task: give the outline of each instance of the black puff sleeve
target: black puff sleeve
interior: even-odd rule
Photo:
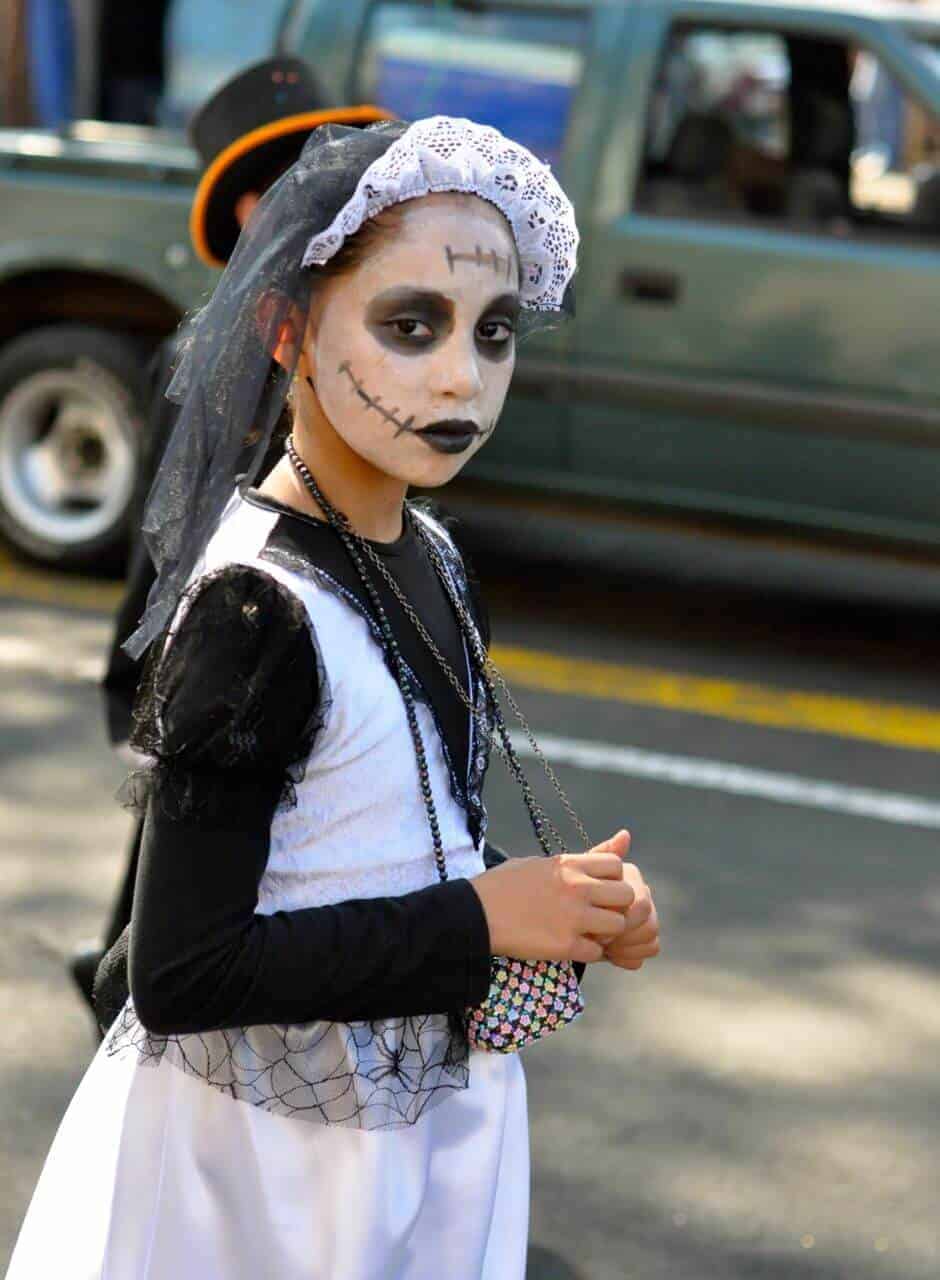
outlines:
[[[272,817],[279,803],[288,800],[328,708],[325,681],[303,606],[274,580],[253,569],[232,568],[201,583],[170,647],[152,663],[139,701],[134,745],[154,755],[135,894],[128,960],[130,985],[140,1022],[155,1034],[178,1034],[265,1023],[366,1020],[460,1010],[483,999],[489,980],[489,935],[481,903],[469,881],[457,879],[399,897],[362,900],[268,915],[257,914],[257,890],[267,862]]]
[[[232,805],[240,808],[277,799],[291,801],[317,733],[329,711],[326,685],[303,604],[272,577],[250,568],[232,565],[199,581],[183,600],[181,622],[170,645],[156,647],[146,669],[136,701],[131,746],[155,761],[143,777],[167,816],[212,822]]]

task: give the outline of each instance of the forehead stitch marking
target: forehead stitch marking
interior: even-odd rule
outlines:
[[[381,397],[374,397],[364,390],[364,384],[353,374],[350,364],[347,360],[340,363],[337,369],[339,375],[345,373],[349,379],[356,394],[365,403],[367,410],[375,410],[383,419],[396,427],[395,438],[407,431],[413,431],[414,415],[409,416],[407,420],[403,421],[396,416],[398,412],[398,406],[391,410],[387,410],[381,403]]]
[[[473,253],[462,253],[453,250],[450,245],[445,246],[445,254],[450,272],[453,275],[457,263],[466,262],[479,267],[491,267],[496,275],[505,274],[505,278],[508,282],[511,278],[512,264],[512,255],[499,255],[493,248],[484,252],[478,242]]]

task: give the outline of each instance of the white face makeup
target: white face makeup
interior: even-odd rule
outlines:
[[[518,270],[512,234],[501,213],[478,197],[447,193],[424,197],[402,204],[400,229],[382,241],[356,270],[328,282],[311,315],[304,354],[298,367],[299,404],[307,420],[322,417],[354,452],[380,471],[410,484],[431,487],[448,482],[485,442],[495,427],[513,374],[518,303]]]

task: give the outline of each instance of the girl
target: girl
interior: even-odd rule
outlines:
[[[145,529],[159,575],[131,653],[153,642],[137,705],[134,746],[153,757],[131,934],[129,998],[76,1093],[49,1156],[14,1254],[9,1280],[64,1275],[80,1280],[430,1279],[521,1280],[525,1269],[529,1182],[525,1082],[517,1048],[577,1016],[582,966],[603,959],[634,970],[658,950],[656,911],[637,869],[624,862],[626,832],[585,854],[502,860],[487,847],[481,790],[491,742],[507,757],[546,853],[554,828],[536,803],[510,743],[486,655],[486,621],[451,537],[426,511],[405,501],[409,486],[445,484],[494,431],[510,382],[519,327],[562,312],[576,262],[574,212],[549,171],[521,147],[475,122],[438,117],[413,123],[316,130],[300,159],[261,201],[210,302],[194,323],[171,392],[182,412],[148,504]],[[293,424],[282,460],[253,488],[289,386]]]

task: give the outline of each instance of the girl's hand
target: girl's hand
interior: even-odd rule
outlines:
[[[487,919],[492,953],[512,955],[534,960],[570,960],[591,963],[604,959],[604,946],[627,929],[626,917],[635,899],[632,883],[624,878],[620,855],[602,845],[584,854],[563,854],[512,859],[472,879],[471,883],[480,898]]]
[[[603,958],[617,967],[635,971],[640,969],[645,960],[657,956],[660,950],[658,916],[650,888],[645,882],[638,867],[631,863],[622,863],[623,880],[633,888],[633,902],[625,913],[625,929],[610,939],[598,936],[597,940],[604,946]],[[623,859],[629,851],[630,837],[626,831],[622,831],[596,848],[600,851],[616,852]]]

